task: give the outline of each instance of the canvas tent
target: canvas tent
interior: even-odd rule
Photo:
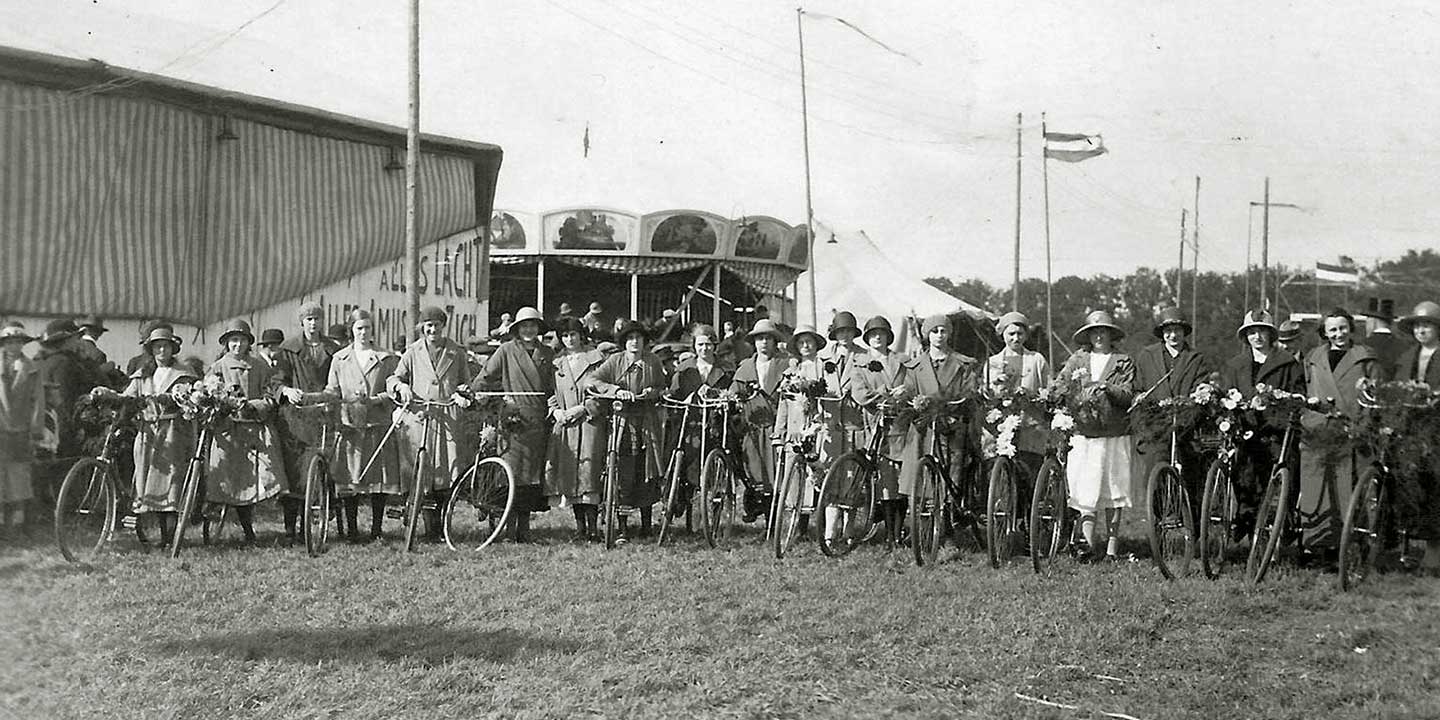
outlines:
[[[993,317],[983,308],[969,304],[935,288],[901,269],[863,231],[847,232],[834,231],[817,222],[813,267],[816,274],[817,326],[826,327],[835,312],[848,309],[863,323],[866,318],[875,315],[885,315],[895,322],[912,313],[921,318],[933,314],[962,312],[976,318]],[[798,314],[802,322],[809,320],[808,273],[802,273],[797,280],[796,291]]]

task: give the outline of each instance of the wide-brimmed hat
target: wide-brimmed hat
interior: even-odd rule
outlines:
[[[522,322],[533,321],[538,323],[539,331],[542,334],[548,330],[548,325],[543,316],[538,309],[534,307],[527,306],[521,308],[516,312],[508,332],[515,337],[517,328]]]
[[[747,337],[757,337],[761,335],[770,335],[774,337],[777,342],[783,340],[783,334],[775,324],[774,322],[767,318],[757,321],[747,335]]]
[[[1029,334],[1030,328],[1030,322],[1027,316],[1017,311],[1010,311],[999,317],[996,322],[995,327],[997,333],[1003,333],[1005,329],[1012,325],[1021,325]]]
[[[889,336],[889,342],[894,342],[895,336],[893,329],[889,321],[885,317],[877,315],[868,319],[863,328],[862,337],[867,339],[872,332],[883,331]]]
[[[615,339],[619,342],[623,342],[629,334],[639,333],[645,338],[647,342],[651,339],[652,334],[650,328],[644,324],[633,320],[626,320],[617,330],[615,334]]]
[[[93,314],[83,317],[75,323],[82,330],[89,329],[97,336],[108,331],[104,324],[103,319]]]
[[[283,343],[285,339],[283,331],[277,328],[268,328],[263,330],[256,344],[261,346],[272,345],[277,345]]]
[[[1298,321],[1291,319],[1287,319],[1278,326],[1278,340],[1283,341],[1290,341],[1300,336],[1302,332],[1302,324]]]
[[[828,335],[831,340],[836,339],[836,331],[843,329],[849,329],[854,330],[857,335],[861,333],[855,317],[851,312],[845,311],[841,311],[835,314],[828,329]]]
[[[79,330],[72,319],[56,319],[47,323],[43,336],[40,340],[41,344],[47,345],[65,340],[79,334]]]
[[[1091,311],[1086,317],[1084,325],[1073,334],[1072,339],[1078,344],[1088,345],[1089,341],[1087,336],[1090,331],[1097,328],[1105,328],[1111,331],[1114,342],[1123,339],[1125,331],[1115,324],[1110,313],[1102,310]]]
[[[448,323],[448,317],[442,308],[435,306],[428,306],[421,308],[416,325],[428,322],[433,322],[443,325]]]
[[[171,342],[178,354],[182,344],[180,339],[175,335],[172,327],[168,325],[162,325],[153,328],[141,343],[142,347],[148,350],[150,345],[155,342]]]
[[[824,348],[827,343],[826,338],[819,333],[812,324],[800,324],[795,327],[791,337],[791,345],[796,346],[800,337],[807,335],[814,337],[817,343],[816,349]]]
[[[569,316],[559,317],[555,322],[553,329],[558,337],[570,332],[577,333],[586,338],[589,334],[587,327],[579,319]]]
[[[218,339],[219,344],[223,347],[227,344],[227,340],[230,335],[237,334],[243,334],[253,345],[255,338],[248,322],[239,318],[229,321],[223,330]]]
[[[1440,305],[1432,301],[1423,301],[1415,306],[1414,310],[1411,314],[1401,318],[1397,323],[1397,327],[1404,333],[1412,333],[1414,326],[1417,322],[1428,322],[1440,328]]]
[[[1237,337],[1243,339],[1246,333],[1249,329],[1257,327],[1268,328],[1277,339],[1280,331],[1273,322],[1273,317],[1268,311],[1260,310],[1253,310],[1246,313],[1242,323],[1235,333]]]
[[[317,302],[313,301],[309,301],[302,304],[297,311],[297,319],[302,320],[307,318],[314,317],[323,319],[324,315],[323,307]]]
[[[25,329],[22,323],[15,321],[10,321],[5,323],[3,327],[0,327],[0,342],[12,340],[22,340],[27,343],[35,339]]]
[[[1168,307],[1161,310],[1156,319],[1152,332],[1155,337],[1159,338],[1163,337],[1163,331],[1166,326],[1177,325],[1183,328],[1187,336],[1193,332],[1193,326],[1189,321],[1185,320],[1179,308],[1173,307]]]

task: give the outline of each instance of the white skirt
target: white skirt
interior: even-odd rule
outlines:
[[[1067,460],[1067,477],[1069,492],[1069,506],[1085,514],[1092,514],[1101,509],[1131,507],[1132,468],[1134,463],[1132,441],[1130,436],[1092,438],[1075,435],[1070,438],[1070,449]]]

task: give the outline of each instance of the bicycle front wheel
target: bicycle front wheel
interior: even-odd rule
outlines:
[[[806,503],[805,492],[807,467],[801,458],[793,456],[788,463],[775,498],[775,516],[771,533],[772,548],[777,559],[781,559],[789,550],[799,534],[799,519]]]
[[[1378,469],[1372,466],[1364,473],[1352,492],[1347,506],[1339,551],[1338,577],[1341,591],[1349,591],[1363,583],[1374,569],[1376,561],[1383,545],[1384,515],[1388,502],[1388,490]]]
[[[404,518],[404,532],[403,539],[405,553],[414,552],[418,539],[418,528],[420,520],[423,500],[425,494],[423,484],[424,477],[425,449],[420,447],[416,453],[412,482],[405,509]]]
[[[843,557],[871,536],[875,530],[874,511],[876,503],[876,470],[860,452],[849,452],[836,459],[823,480],[814,516],[818,531],[820,550],[829,557]]]
[[[998,569],[1011,563],[1017,552],[1018,541],[1021,536],[1018,509],[1018,491],[1015,480],[1015,463],[1009,459],[1002,457],[996,460],[990,474],[989,490],[986,504],[987,546],[991,567]]]
[[[686,485],[683,468],[684,462],[683,449],[677,448],[672,454],[666,475],[666,482],[659,528],[656,543],[662,546],[670,536],[672,522],[680,514],[689,514],[689,490],[681,490]]]
[[[735,472],[730,460],[722,450],[715,449],[706,454],[702,467],[700,482],[699,512],[702,530],[710,547],[717,548],[728,542],[736,520]]]
[[[946,476],[935,458],[927,456],[923,458],[914,494],[911,499],[912,506],[909,519],[912,550],[916,566],[933,565],[937,563],[940,549],[948,532],[947,511],[948,496]]]
[[[1187,574],[1195,544],[1194,519],[1188,494],[1183,484],[1178,468],[1168,463],[1160,463],[1149,474],[1147,498],[1148,519],[1147,528],[1153,563],[1165,578],[1170,579]]]
[[[1257,584],[1263,580],[1276,554],[1285,530],[1285,523],[1288,516],[1291,479],[1291,474],[1288,468],[1277,468],[1272,474],[1266,487],[1260,506],[1257,510],[1246,567],[1246,578],[1252,584]]]
[[[203,461],[199,458],[192,458],[189,463],[183,483],[179,507],[177,509],[177,521],[169,553],[171,558],[177,558],[183,543],[183,538],[193,516],[201,511],[198,503],[204,472]]]
[[[307,551],[311,557],[317,557],[323,552],[328,538],[331,507],[330,477],[327,463],[321,456],[312,457],[307,470],[304,494],[303,534]]]
[[[1230,464],[1225,459],[1215,459],[1208,469],[1202,499],[1199,527],[1199,546],[1202,568],[1207,577],[1217,579],[1223,572],[1235,545],[1236,522],[1238,511]]]
[[[1068,489],[1064,469],[1056,457],[1049,455],[1045,459],[1035,481],[1029,513],[1030,553],[1034,572],[1041,573],[1049,570],[1061,552],[1066,535],[1065,518],[1067,509]]]
[[[479,550],[489,546],[500,536],[513,511],[517,488],[513,471],[507,462],[498,457],[488,457],[480,460],[467,471],[456,484],[446,503],[442,520],[443,537],[448,547],[457,551],[462,549]]]
[[[115,531],[118,520],[118,490],[110,464],[97,458],[84,458],[70,468],[61,484],[54,512],[54,527],[56,541],[63,556],[69,562],[89,562],[101,553]]]

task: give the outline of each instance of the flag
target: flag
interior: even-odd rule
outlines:
[[[590,138],[588,122],[585,127],[582,143],[583,149],[583,157],[588,158],[588,154],[590,147]]]
[[[1353,266],[1335,265],[1320,262],[1316,262],[1314,277],[1317,282],[1322,282],[1359,285],[1359,269]]]
[[[868,40],[875,45],[893,54],[911,61],[917,65],[922,65],[918,59],[883,42],[853,23],[839,17],[802,10],[802,14],[818,20],[830,20],[848,28]]]
[[[1044,132],[1045,145],[1044,154],[1045,158],[1074,163],[1083,161],[1107,153],[1102,136],[1072,133]],[[1052,147],[1050,143],[1060,143],[1064,147]]]

